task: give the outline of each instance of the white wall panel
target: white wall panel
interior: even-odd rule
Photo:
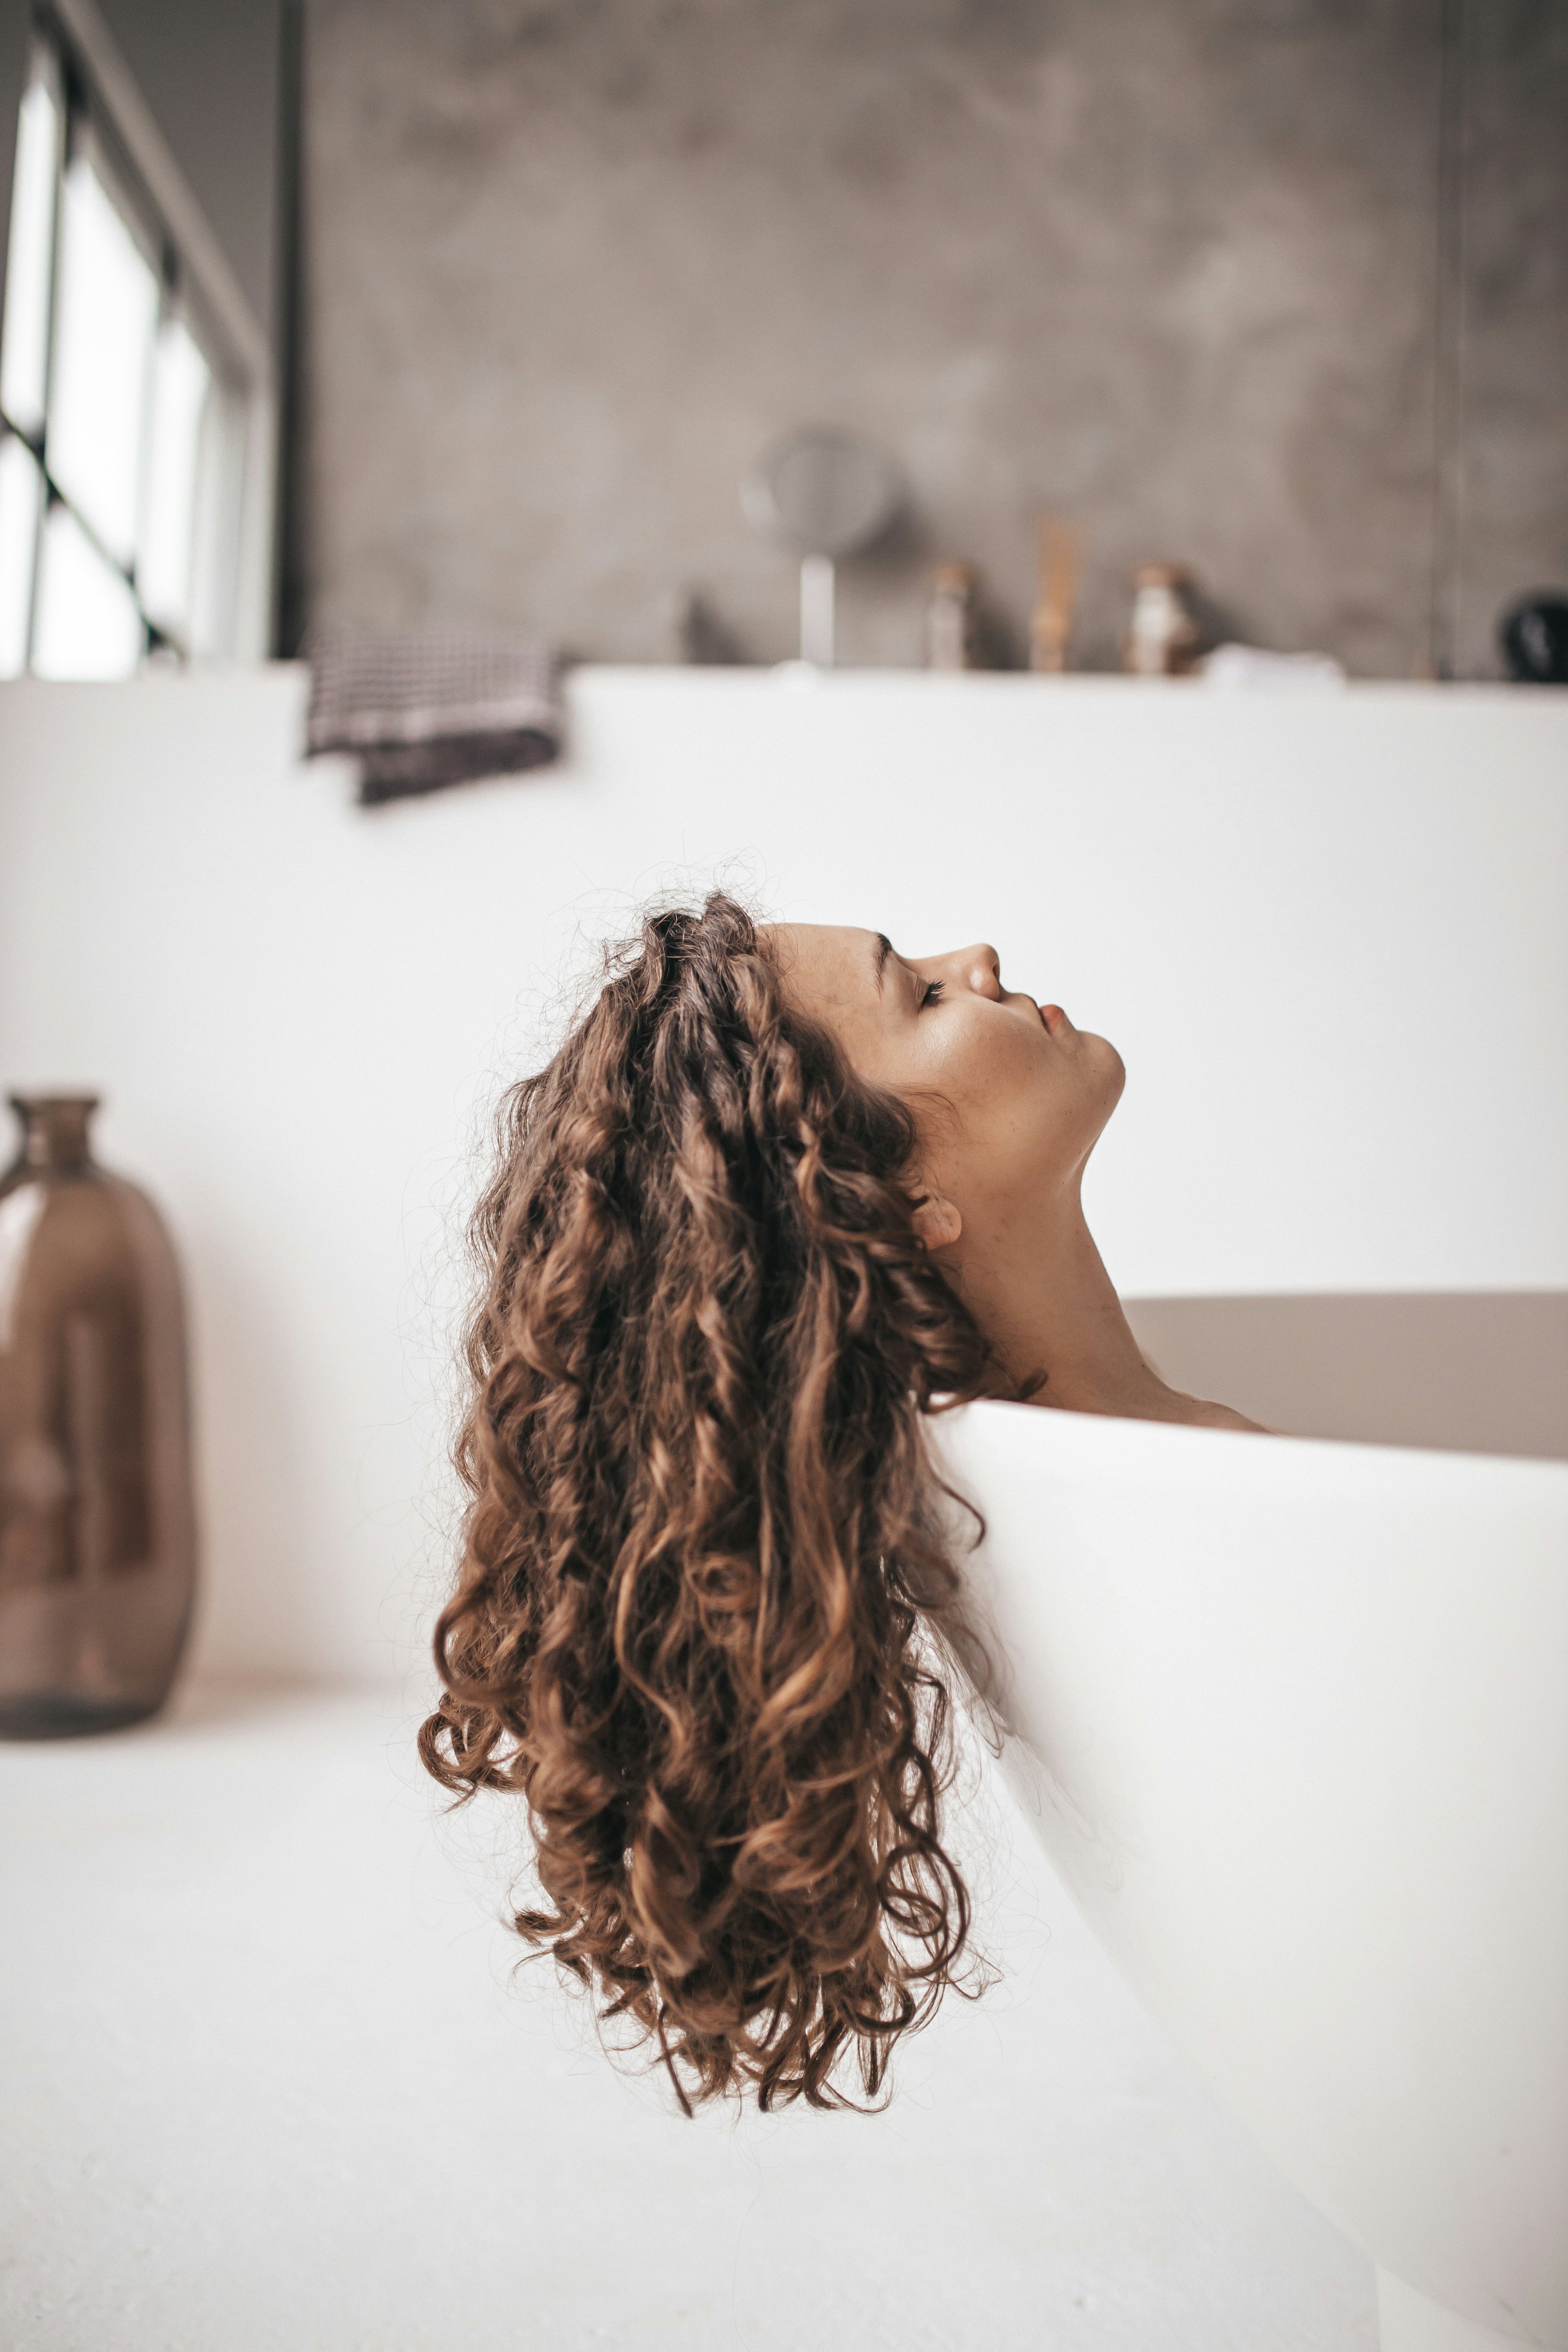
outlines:
[[[797,686],[771,674],[584,669],[572,683],[573,758],[558,770],[365,814],[341,763],[297,764],[303,679],[277,668],[104,688],[23,685],[0,689],[0,1081],[101,1085],[103,1156],[148,1182],[169,1213],[189,1272],[197,1339],[208,1570],[203,1650],[209,1665],[374,1675],[402,1658],[416,1584],[441,1560],[439,1434],[430,1399],[447,1345],[454,1207],[466,1187],[475,1108],[521,1061],[584,929],[613,927],[634,896],[727,859],[784,915],[867,922],[914,950],[991,938],[1008,978],[1114,1038],[1129,1063],[1129,1091],[1090,1172],[1090,1212],[1115,1276],[1129,1294],[1568,1287],[1568,694],[1384,687],[1289,698],[1120,682],[856,673]]]

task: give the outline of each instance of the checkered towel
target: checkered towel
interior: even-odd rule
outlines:
[[[366,804],[427,792],[461,781],[517,772],[554,760],[562,748],[563,727],[553,657],[542,641],[498,639],[452,628],[430,627],[375,637],[342,631],[313,632],[303,649],[313,677],[307,740],[310,753],[348,752],[361,762],[360,800]]]

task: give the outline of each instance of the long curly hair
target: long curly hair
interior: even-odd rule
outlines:
[[[525,1800],[546,1909],[518,1909],[515,1928],[587,1984],[668,2068],[681,2104],[753,2087],[760,2104],[858,2105],[834,2077],[857,2069],[863,2098],[876,2096],[898,2037],[928,2019],[958,1970],[972,1923],[966,1883],[942,1840],[942,1801],[952,1775],[950,1659],[975,1655],[921,1416],[987,1385],[984,1338],[915,1238],[917,1126],[908,1107],[857,1080],[830,1035],[790,1006],[769,948],[735,899],[714,892],[699,911],[658,911],[608,960],[606,984],[545,1069],[514,1086],[501,1108],[497,1165],[471,1227],[485,1286],[466,1338],[471,1390],[456,1455],[469,1497],[460,1571],[434,1642],[445,1695],[419,1735],[423,1762],[449,1790],[511,1790]]]

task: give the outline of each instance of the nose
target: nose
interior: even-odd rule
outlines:
[[[965,985],[974,992],[994,1002],[999,1002],[1005,993],[1000,978],[1000,959],[997,951],[990,943],[981,942],[961,950],[952,960]]]

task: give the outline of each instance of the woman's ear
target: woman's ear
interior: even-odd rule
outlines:
[[[957,1243],[962,1234],[963,1222],[957,1207],[943,1196],[932,1194],[925,1197],[914,1207],[912,1223],[916,1237],[929,1252]]]

